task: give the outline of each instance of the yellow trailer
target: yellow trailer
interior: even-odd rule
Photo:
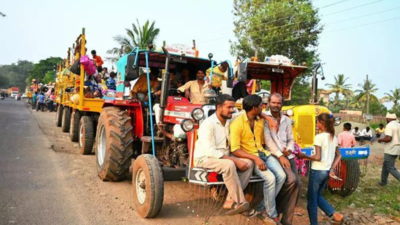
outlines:
[[[74,74],[70,71],[68,76],[63,75],[63,71],[59,71],[61,75],[60,90],[61,90],[60,101],[57,111],[58,113],[57,118],[60,123],[61,121],[62,132],[70,132],[70,140],[79,143],[80,153],[83,154],[92,154],[93,145],[95,138],[95,127],[97,124],[97,120],[103,108],[104,100],[100,98],[86,98],[84,92],[85,72],[83,66],[80,66],[80,74]],[[81,33],[76,40],[72,50],[74,51],[73,57],[71,57],[71,48],[68,52],[68,57],[65,63],[65,68],[69,69],[73,64],[83,56],[86,55],[86,43],[85,28],[83,28]]]

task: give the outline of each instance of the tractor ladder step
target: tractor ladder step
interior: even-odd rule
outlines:
[[[152,140],[151,136],[143,136],[141,137],[142,145],[142,154],[146,154],[148,152],[152,142]],[[154,139],[154,143],[156,144],[161,143],[163,143],[164,138],[156,137],[155,135]]]

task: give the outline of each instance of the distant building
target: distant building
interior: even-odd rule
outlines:
[[[329,95],[332,93],[328,90],[320,89],[319,92],[319,100],[321,100],[322,99],[325,104],[328,105],[329,105],[330,97],[329,99]]]
[[[352,110],[340,110],[339,114],[340,113],[341,114],[354,115],[361,116],[363,115],[362,111]]]

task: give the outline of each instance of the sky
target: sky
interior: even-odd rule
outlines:
[[[108,49],[119,46],[112,40],[115,35],[125,35],[125,28],[132,28],[132,23],[136,23],[137,18],[142,25],[148,19],[156,22],[156,27],[160,28],[160,34],[156,41],[156,46],[161,46],[164,40],[169,44],[177,43],[191,45],[194,38],[200,52],[200,56],[205,57],[212,51],[215,60],[220,61],[228,59],[233,61],[235,57],[230,54],[230,40],[234,41],[233,26],[234,17],[232,12],[233,0],[203,0],[199,1],[179,0],[149,0],[145,1],[131,0],[108,1],[102,0],[12,0],[0,0],[0,12],[4,13],[7,17],[0,17],[0,65],[14,63],[20,60],[27,60],[35,62],[52,56],[66,58],[68,47],[72,47],[73,43],[85,26],[88,50],[96,49],[98,55],[105,57]],[[336,74],[344,74],[354,89],[358,89],[358,84],[362,83],[367,74],[379,89],[376,94],[380,98],[396,87],[400,87],[399,76],[397,67],[400,35],[400,1],[396,0],[313,0],[314,6],[319,9],[319,13],[324,30],[320,36],[318,50],[323,67],[326,79],[319,82],[320,89],[327,83],[333,83]]]

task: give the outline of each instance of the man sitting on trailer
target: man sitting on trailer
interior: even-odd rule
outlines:
[[[252,160],[256,166],[255,167],[254,172],[263,179],[264,183],[263,192],[264,196],[263,213],[263,220],[266,222],[279,222],[279,216],[277,211],[275,198],[280,191],[286,180],[286,175],[279,162],[271,153],[263,148],[264,142],[264,119],[261,118],[263,106],[262,99],[259,95],[249,95],[243,99],[243,108],[245,112],[231,123],[230,129],[231,151],[236,157],[245,158]],[[270,143],[270,147],[277,149],[275,143]]]
[[[244,212],[249,209],[249,204],[246,200],[243,191],[247,185],[253,172],[254,165],[251,160],[239,158],[230,155],[229,146],[229,132],[230,122],[234,111],[235,101],[230,95],[222,94],[216,98],[216,112],[212,115],[203,121],[198,131],[198,138],[195,145],[194,158],[194,166],[212,170],[222,175],[230,197],[234,202],[231,209],[225,214],[232,215]]]
[[[196,76],[197,76],[197,80],[187,82],[187,83],[182,86],[178,88],[178,91],[183,92],[185,92],[185,96],[186,98],[190,98],[191,103],[194,104],[205,104],[206,102],[204,97],[204,93],[207,89],[208,91],[208,86],[205,82],[204,77],[205,79],[205,75],[202,70],[198,70]]]
[[[148,91],[147,74],[142,74],[138,79],[138,80],[135,85],[131,91],[131,95],[132,99],[138,99],[141,101],[147,101],[148,99],[148,95],[147,97]],[[157,78],[159,73],[159,69],[157,68],[152,67],[151,69],[150,67],[150,83],[151,91],[152,93],[156,91],[159,85],[159,82]]]

